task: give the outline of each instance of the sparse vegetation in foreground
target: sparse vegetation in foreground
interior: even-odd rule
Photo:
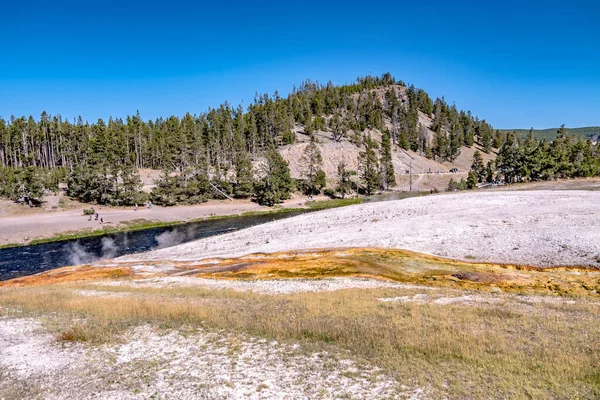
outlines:
[[[150,323],[165,329],[189,329],[195,327],[224,330],[299,344],[308,352],[326,349],[330,354],[350,350],[355,356],[383,368],[404,385],[425,388],[429,398],[485,398],[593,398],[600,395],[600,354],[596,346],[600,341],[600,332],[597,328],[600,306],[583,298],[571,303],[561,298],[532,297],[444,289],[426,290],[417,287],[397,289],[344,290],[324,293],[302,293],[275,296],[191,287],[167,288],[136,288],[125,286],[70,284],[43,287],[0,289],[0,310],[13,309],[23,310],[26,315],[42,317],[57,340],[88,342],[90,346],[122,339],[134,327]],[[381,302],[382,298],[415,298],[424,294],[432,300],[424,302]],[[452,298],[471,295],[481,301],[440,303],[439,299]],[[100,296],[82,295],[98,289]]]

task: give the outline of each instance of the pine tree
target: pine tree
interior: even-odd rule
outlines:
[[[460,154],[461,141],[457,132],[450,133],[447,151],[447,158],[451,161],[455,160]]]
[[[409,150],[410,148],[410,146],[407,133],[405,132],[407,131],[401,131],[398,137],[398,146],[401,148],[405,150]]]
[[[474,143],[474,136],[473,119],[470,111],[467,112],[461,111],[460,116],[460,124],[462,128],[463,134],[463,144],[468,147],[472,147]]]
[[[448,185],[446,191],[451,192],[458,190],[458,183],[451,177],[448,183]]]
[[[490,125],[484,120],[482,120],[478,129],[478,134],[481,146],[482,146],[485,153],[490,153],[492,146],[492,137],[493,131]]]
[[[350,171],[347,171],[345,161],[341,160],[337,167],[337,172],[338,178],[337,182],[336,191],[341,194],[343,200],[345,197],[345,195],[351,193],[352,189],[352,183],[350,179],[351,175]]]
[[[177,204],[178,180],[177,176],[172,176],[168,170],[164,170],[159,180],[154,188],[153,188],[150,196],[153,203],[160,205],[167,206],[173,206]]]
[[[325,185],[325,173],[321,168],[323,160],[320,150],[315,142],[311,141],[305,148],[302,156],[300,160],[303,170],[304,175],[307,177],[307,183],[305,189],[305,194],[311,196],[314,194],[318,194]]]
[[[560,128],[557,131],[558,138],[562,139],[566,139],[568,136],[568,131],[563,123]]]
[[[19,175],[18,182],[18,188],[14,200],[18,202],[25,203],[31,207],[35,205],[40,205],[42,197],[44,193],[44,189],[38,172],[35,167],[29,166],[22,171]]]
[[[485,180],[486,174],[485,166],[480,152],[479,151],[475,151],[473,157],[473,159],[471,169],[472,170],[476,173],[478,182],[482,182]]]
[[[289,197],[293,189],[293,183],[290,172],[289,167],[287,163],[274,147],[267,151],[265,163],[263,170],[262,176],[256,183],[254,188],[255,192],[255,199],[259,204],[271,206],[281,202]]]
[[[488,183],[492,183],[494,180],[494,164],[492,160],[489,160],[486,167],[486,182]]]
[[[132,165],[126,165],[121,171],[120,176],[122,183],[119,184],[118,190],[118,194],[116,197],[118,205],[129,206],[137,204],[141,204],[147,201],[148,196],[143,192],[141,190],[143,186],[142,181],[136,168]]]
[[[242,138],[238,135],[236,142],[236,151],[234,159],[235,179],[233,193],[234,197],[239,198],[246,198],[251,196],[253,192],[254,177],[253,170],[253,166],[248,153],[245,148]]]
[[[502,146],[503,142],[502,133],[498,130],[497,129],[494,135],[493,134],[492,147],[498,149]]]
[[[380,175],[378,169],[378,163],[377,156],[374,150],[374,145],[371,137],[366,137],[364,150],[359,153],[359,161],[358,159],[360,178],[365,188],[366,195],[369,196],[375,192],[380,186]]]
[[[448,151],[448,139],[446,133],[442,131],[438,132],[435,132],[433,145],[432,149],[432,153],[435,159],[443,161],[447,159]]]
[[[471,169],[468,174],[468,176],[466,184],[468,189],[473,189],[477,187],[478,181],[478,176],[476,172],[472,169]]]
[[[348,130],[348,125],[346,120],[344,116],[342,115],[340,110],[338,108],[334,114],[330,121],[329,125],[332,132],[334,141],[340,142],[345,135]]]
[[[518,173],[518,165],[519,155],[518,144],[513,134],[508,134],[506,140],[500,149],[496,162],[504,177],[506,183],[513,183]]]
[[[380,167],[382,183],[382,188],[387,189],[396,185],[395,175],[394,168],[392,161],[392,157],[390,135],[386,131],[382,136]]]

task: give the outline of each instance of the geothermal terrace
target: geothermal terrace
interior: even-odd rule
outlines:
[[[549,191],[541,190],[524,192],[478,192],[440,195],[385,202],[363,204],[303,215],[258,226],[240,231],[151,252],[126,256],[116,260],[121,262],[172,261],[191,261],[219,257],[238,257],[254,253],[270,253],[295,250],[361,247],[402,249],[461,260],[540,266],[566,266],[571,265],[600,267],[600,191]]]

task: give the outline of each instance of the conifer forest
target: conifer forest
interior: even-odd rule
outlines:
[[[566,129],[561,128],[554,140],[536,140],[533,134],[522,140],[517,135],[496,130],[484,120],[448,104],[444,98],[433,99],[424,91],[385,74],[380,77],[367,76],[345,85],[321,84],[307,80],[284,97],[277,93],[257,95],[247,109],[226,103],[198,114],[144,120],[140,114],[91,122],[78,118],[71,120],[44,112],[39,116],[0,118],[0,195],[33,205],[39,202],[44,193],[58,190],[59,183],[66,182],[68,196],[83,202],[113,205],[133,205],[149,200],[162,205],[195,204],[215,197],[253,198],[261,204],[272,205],[284,200],[295,190],[316,194],[324,189],[328,180],[337,182],[329,192],[343,197],[351,188],[346,167],[338,166],[339,176],[327,177],[319,167],[319,150],[315,146],[304,153],[303,161],[307,166],[306,179],[294,181],[284,160],[276,149],[294,143],[298,131],[312,138],[315,131],[329,131],[335,141],[349,140],[360,148],[357,189],[367,194],[395,187],[391,151],[402,148],[439,161],[453,161],[464,147],[471,147],[476,143],[486,152],[498,156],[485,166],[477,153],[467,182],[470,189],[484,182],[516,182],[562,178],[596,176],[600,173],[600,147],[592,141],[571,137]],[[143,191],[138,169],[162,170],[162,177],[150,194]],[[379,144],[371,139],[368,132],[373,130],[383,133]],[[426,127],[418,121],[420,112],[432,122]],[[425,134],[428,128],[434,132],[433,136]]]

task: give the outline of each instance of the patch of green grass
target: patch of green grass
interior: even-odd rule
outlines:
[[[297,207],[295,208],[275,208],[267,210],[253,211],[247,211],[242,213],[241,216],[259,216],[266,215],[279,214],[293,212],[306,211],[306,209]]]
[[[363,200],[359,198],[348,198],[344,199],[335,199],[323,201],[310,201],[305,204],[312,210],[320,210],[332,208],[336,208],[350,205],[359,204],[363,202]]]

